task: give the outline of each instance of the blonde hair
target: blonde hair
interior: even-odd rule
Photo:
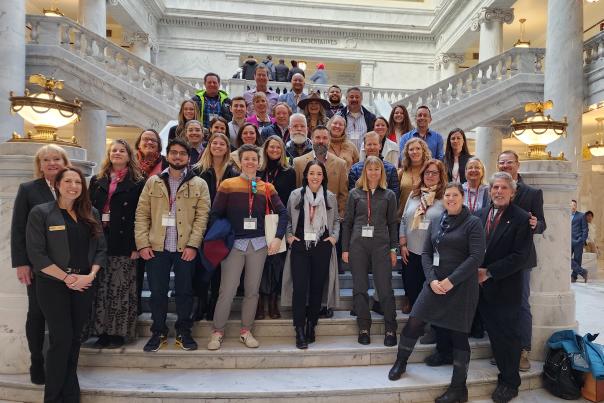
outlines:
[[[131,179],[136,182],[145,178],[141,170],[131,147],[126,140],[121,139],[117,139],[112,141],[109,147],[107,148],[106,157],[102,164],[98,174],[97,173],[97,178],[100,179],[104,177],[110,178],[112,166],[110,159],[111,150],[113,146],[117,144],[122,145],[126,149],[128,156],[129,160],[127,164],[128,172]]]
[[[282,151],[279,163],[282,167],[287,168],[290,166],[286,155],[286,151],[285,144],[279,136],[275,135],[270,135],[265,141],[262,147],[263,161],[262,165],[260,170],[266,170],[267,165],[269,159],[267,151],[270,141],[276,141],[280,146]]]
[[[386,174],[383,162],[378,157],[372,156],[368,156],[365,160],[361,176],[356,183],[356,187],[366,191],[369,191],[368,181],[366,172],[368,166],[380,166],[381,174],[380,180],[377,186],[383,189],[387,189]]]
[[[35,178],[43,178],[44,176],[41,167],[41,160],[45,155],[53,153],[59,154],[63,160],[65,168],[71,166],[71,164],[68,156],[65,150],[61,147],[57,145],[53,144],[48,144],[39,148],[35,155],[34,162],[34,174]]]
[[[200,116],[199,106],[196,101],[189,99],[182,101],[180,108],[178,116],[178,122],[177,126],[175,130],[175,137],[184,137],[185,133],[185,125],[188,121],[185,121],[184,112],[184,106],[188,103],[192,103],[194,107],[194,116],[193,120],[199,120]]]
[[[213,156],[210,151],[212,142],[215,138],[219,138],[225,141],[227,149],[223,158],[222,164],[220,168],[220,178],[223,175],[230,159],[230,151],[231,147],[229,139],[225,134],[217,132],[213,134],[209,137],[207,145],[203,152],[201,157],[197,163],[192,167],[201,173],[213,167],[216,171],[218,167],[214,167]]]
[[[422,151],[423,156],[421,165],[425,164],[428,161],[432,158],[431,152],[426,142],[418,137],[414,137],[406,142],[403,150],[402,161],[402,167],[404,172],[409,169],[411,165],[411,159],[409,155],[409,149],[411,145],[416,143],[420,144]]]
[[[469,158],[466,164],[465,170],[467,174],[469,164],[474,162],[478,162],[481,172],[481,177],[479,183],[482,184],[486,184],[485,177],[485,169],[484,165],[481,160],[477,157],[473,157]]]

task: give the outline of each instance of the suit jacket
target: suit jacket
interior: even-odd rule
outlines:
[[[584,213],[577,211],[572,218],[571,227],[571,242],[572,246],[582,246],[586,241],[588,237],[588,226],[585,217]]]
[[[546,225],[543,208],[543,194],[541,189],[534,188],[524,183],[521,176],[518,175],[516,196],[514,198],[513,203],[527,212],[531,213],[537,217],[537,227],[531,232],[534,234],[541,234],[546,230]],[[531,246],[530,253],[525,266],[527,268],[531,268],[537,266],[537,261],[536,252],[533,241],[533,237],[531,235],[530,242]]]
[[[26,240],[26,228],[29,212],[37,205],[55,200],[47,183],[44,178],[40,178],[24,183],[20,184],[14,203],[11,228],[11,250],[12,266],[15,267],[28,265],[32,266],[27,255]]]
[[[487,238],[486,250],[483,262],[481,266],[489,271],[491,278],[483,283],[482,295],[488,302],[515,307],[520,305],[522,289],[522,270],[527,269],[526,262],[532,247],[532,232],[528,224],[529,214],[512,202],[503,213],[497,226]],[[486,222],[489,215],[490,205],[476,212],[482,223],[486,233]]]
[[[293,114],[294,113],[300,112],[300,111],[297,104],[295,100],[295,93],[292,91],[290,91],[285,94],[280,95],[279,98],[279,102],[284,102],[288,104],[292,110]],[[298,101],[308,98],[307,94],[303,92],[300,96],[299,100]]]
[[[70,258],[68,237],[65,221],[57,203],[53,201],[36,206],[32,209],[27,223],[26,236],[28,251],[28,256],[36,273],[58,281],[61,281],[40,271],[54,264],[65,271],[68,267]],[[88,258],[90,266],[97,264],[105,268],[107,264],[106,244],[104,235],[90,238]],[[93,206],[92,211],[95,218],[100,222],[99,212]]]
[[[327,154],[327,162],[325,167],[327,172],[328,180],[327,187],[329,191],[335,194],[338,202],[338,207],[340,218],[344,218],[344,213],[348,196],[348,181],[346,161],[329,152]],[[314,152],[310,152],[297,158],[294,158],[293,163],[296,174],[296,186],[301,188],[302,182],[302,178],[304,170],[309,161],[314,160]]]

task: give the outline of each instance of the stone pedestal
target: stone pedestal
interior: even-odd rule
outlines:
[[[485,178],[489,178],[493,173],[497,171],[497,159],[502,150],[501,132],[498,129],[489,127],[478,127],[476,130],[476,148],[475,155],[479,156],[485,167]]]
[[[543,191],[544,203],[544,212],[547,228],[543,234],[533,236],[537,253],[537,267],[533,268],[531,275],[531,292],[530,301],[533,318],[532,331],[532,347],[531,358],[537,360],[545,360],[545,343],[552,333],[564,329],[577,329],[577,323],[575,319],[575,298],[570,286],[570,219],[569,200],[575,196],[577,189],[577,174],[572,172],[570,161],[522,161],[522,177],[526,183]]]
[[[107,113],[103,110],[94,109],[87,107],[83,107],[80,121],[75,123],[74,128],[74,134],[78,141],[79,145],[86,149],[88,153],[89,160],[95,163],[99,168],[106,154],[106,131]]]
[[[29,353],[25,333],[25,323],[28,303],[25,286],[18,282],[15,270],[11,266],[10,236],[13,206],[15,197],[20,184],[33,179],[34,169],[34,155],[42,144],[25,142],[5,142],[0,145],[0,358],[0,373],[23,373],[29,370]],[[92,171],[92,164],[86,161],[86,150],[69,146],[65,148],[73,164],[82,169],[88,177]]]

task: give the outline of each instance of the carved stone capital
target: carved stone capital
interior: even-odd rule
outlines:
[[[145,44],[149,44],[150,42],[150,37],[148,33],[140,31],[136,31],[132,32],[125,31],[123,34],[123,39],[125,43],[131,46],[136,43]]]
[[[511,24],[514,19],[514,12],[513,8],[506,9],[498,8],[483,7],[472,19],[471,28],[472,31],[480,31],[481,25],[487,22],[495,21],[502,23]]]
[[[150,45],[150,49],[153,54],[158,54],[159,52],[159,45],[157,41],[152,39],[151,39],[149,43]]]
[[[437,69],[441,66],[446,65],[450,63],[453,63],[458,65],[462,64],[465,60],[464,54],[450,53],[440,53],[435,57],[434,64],[435,69]]]

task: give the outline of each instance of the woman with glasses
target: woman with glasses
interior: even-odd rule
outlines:
[[[162,146],[162,142],[158,132],[153,129],[144,129],[139,135],[135,143],[136,155],[136,159],[140,168],[147,178],[159,173],[167,168],[168,164],[164,156],[161,155]]]

